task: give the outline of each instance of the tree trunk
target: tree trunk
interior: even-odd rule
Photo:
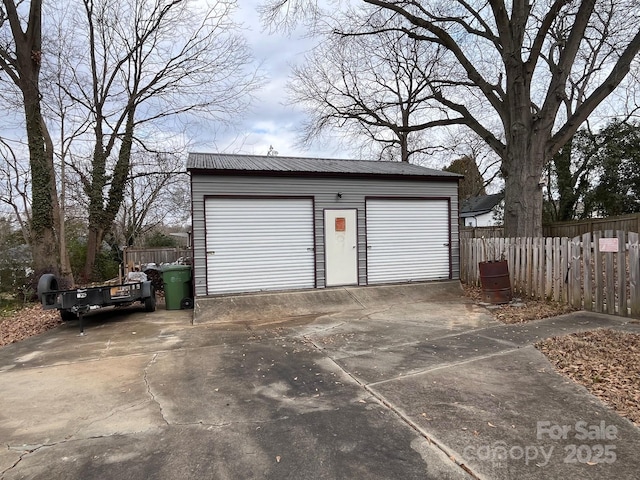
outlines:
[[[44,126],[40,104],[40,97],[37,86],[37,75],[26,76],[23,69],[22,85],[27,135],[30,157],[32,201],[31,244],[33,268],[36,273],[41,273],[46,271],[59,273],[59,255],[55,232],[55,223],[54,212],[57,207],[57,195],[53,162],[53,151],[46,148]]]
[[[22,18],[18,13],[15,2],[4,0],[3,21],[10,26],[14,46],[4,44],[1,48],[3,60],[2,70],[6,72],[21,92],[22,96],[28,145],[31,174],[31,207],[30,244],[32,252],[32,266],[37,275],[46,271],[57,273],[59,266],[59,256],[57,248],[54,214],[57,207],[57,197],[52,145],[47,142],[49,136],[42,116],[39,80],[41,61],[41,0],[33,0],[29,6],[28,16]],[[26,18],[28,22],[27,29],[23,31],[21,22]]]
[[[514,141],[507,153],[507,158],[503,162],[502,170],[505,178],[505,208],[504,217],[505,237],[537,237],[542,235],[542,187],[540,182],[545,158],[544,147],[540,141],[536,142],[535,137],[531,140],[526,142]]]
[[[90,225],[88,232],[87,246],[86,259],[83,280],[86,282],[94,281],[96,277],[95,266],[97,255],[100,250],[102,242],[104,239],[104,230]]]
[[[66,174],[64,148],[63,146],[63,154],[61,158],[60,173],[60,196],[57,208],[54,212],[54,215],[57,227],[60,262],[60,275],[63,280],[65,288],[71,288],[75,286],[75,282],[72,270],[66,242],[66,233],[65,224],[66,214],[65,210],[66,198]],[[64,145],[64,129],[61,129],[61,145]]]
[[[408,137],[408,133],[404,132],[399,132],[398,137],[400,142],[401,152],[401,161],[404,162],[409,162],[409,156]]]
[[[130,162],[134,131],[134,124],[135,108],[130,108],[128,115],[117,161],[112,174],[107,201],[105,206],[104,189],[106,182],[105,170],[106,166],[106,155],[101,146],[101,141],[97,141],[94,153],[92,182],[90,195],[89,222],[87,249],[87,254],[84,271],[85,280],[95,280],[95,263],[103,241],[106,234],[110,232],[124,197],[124,191],[130,172]]]

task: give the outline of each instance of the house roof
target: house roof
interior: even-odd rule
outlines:
[[[452,181],[458,181],[462,176],[457,174],[428,168],[402,162],[373,161],[293,157],[267,156],[236,154],[190,153],[187,162],[187,170],[197,173],[212,174],[275,175],[298,175],[303,174],[313,176],[368,176],[437,178]]]
[[[487,213],[491,211],[502,201],[504,197],[504,193],[498,193],[498,194],[475,196],[477,197],[471,197],[463,201],[462,202],[460,208],[460,217],[472,217]]]

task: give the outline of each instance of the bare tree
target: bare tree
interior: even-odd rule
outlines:
[[[450,67],[449,79],[434,88],[435,96],[442,106],[459,115],[468,127],[486,142],[501,158],[501,169],[505,182],[505,233],[514,236],[540,236],[542,221],[542,198],[541,177],[545,166],[586,120],[620,84],[627,75],[640,50],[640,7],[636,0],[528,1],[481,0],[419,1],[362,0],[362,2],[392,13],[403,20],[402,32],[419,41],[439,46],[446,51],[445,60]],[[264,13],[277,21],[286,16],[285,8],[295,10],[297,5],[315,3],[311,0],[279,0],[267,3]],[[369,33],[379,34],[389,28],[384,24],[369,29]],[[491,129],[492,118],[499,118],[500,129]]]
[[[187,174],[184,170],[184,155],[138,152],[133,157],[130,176],[121,208],[116,219],[116,224],[114,233],[123,244],[129,246],[136,245],[137,240],[158,226],[184,223],[188,218],[190,210],[188,193],[189,189]]]
[[[15,145],[13,142],[0,138],[0,203],[6,206],[16,220],[19,226],[25,244],[31,245],[31,231],[30,227],[31,221],[30,212],[31,212],[29,195],[30,185],[30,181],[29,170],[26,162],[21,162],[19,157],[16,153],[21,147],[26,150],[24,145]]]
[[[41,272],[46,270],[55,271],[59,270],[59,252],[57,248],[57,240],[56,226],[60,221],[53,158],[53,145],[42,113],[40,85],[40,74],[42,58],[42,0],[33,0],[28,3],[3,0],[3,8],[0,8],[0,69],[20,92],[28,144],[31,179],[30,187],[31,203],[30,233],[29,237],[35,272]]]
[[[79,43],[67,60],[73,74],[63,85],[66,93],[91,121],[93,127],[92,152],[86,152],[87,162],[71,164],[82,184],[88,199],[88,248],[84,276],[88,279],[92,277],[95,260],[104,238],[110,231],[125,197],[125,189],[130,176],[132,151],[162,151],[161,140],[157,141],[160,125],[170,132],[173,123],[196,113],[225,122],[241,110],[251,98],[251,92],[259,83],[257,76],[246,68],[252,60],[244,41],[236,32],[231,17],[235,1],[220,0],[205,10],[184,0],[82,0],[82,13],[72,27]]]
[[[301,144],[309,144],[327,129],[339,130],[353,144],[354,139],[361,138],[363,143],[377,145],[379,158],[409,161],[419,154],[428,154],[438,147],[424,140],[420,132],[433,127],[460,123],[460,118],[450,118],[434,98],[432,83],[438,75],[440,49],[415,40],[400,32],[400,23],[369,10],[369,15],[363,12],[347,16],[344,22],[358,31],[365,31],[373,24],[397,25],[395,29],[387,29],[374,36],[351,33],[330,37],[318,46],[302,66],[294,68],[289,87],[291,104],[304,105],[308,120],[302,127]],[[339,29],[344,32],[348,28],[343,26]]]

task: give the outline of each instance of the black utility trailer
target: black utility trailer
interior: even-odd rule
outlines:
[[[37,291],[38,297],[45,310],[58,309],[63,321],[80,319],[80,331],[83,333],[83,327],[82,316],[90,311],[109,306],[128,306],[138,302],[143,304],[146,312],[153,312],[156,308],[156,302],[155,291],[151,281],[81,288],[70,290],[60,290],[58,280],[54,274],[45,274],[39,279]]]

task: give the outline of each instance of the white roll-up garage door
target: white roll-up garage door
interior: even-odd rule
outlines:
[[[313,205],[311,199],[235,198],[208,198],[205,203],[206,225],[207,280],[208,294],[311,288],[315,286],[313,223]]]
[[[447,200],[366,199],[367,256],[368,284],[444,279],[448,279],[450,274],[449,223],[449,205]]]

